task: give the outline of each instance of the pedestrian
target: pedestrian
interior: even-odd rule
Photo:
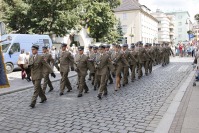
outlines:
[[[25,61],[25,57],[26,57],[24,49],[23,50],[22,48],[21,53],[18,58],[18,62],[17,63],[18,65],[21,69],[21,76],[22,80],[24,80],[26,76],[25,67],[24,69]]]
[[[133,44],[131,44],[131,52],[132,60],[130,62],[131,76],[131,82],[134,82],[135,78],[135,74],[136,68],[138,61],[138,53],[135,49],[135,45]]]
[[[36,102],[38,95],[41,99],[40,103],[44,103],[47,99],[43,91],[42,90],[41,85],[41,81],[43,77],[43,67],[45,66],[46,70],[47,68],[51,74],[54,78],[56,77],[54,73],[53,72],[53,71],[48,63],[44,60],[43,56],[39,55],[38,56],[39,45],[36,45],[34,44],[31,49],[32,51],[32,56],[31,56],[29,61],[29,65],[31,68],[31,74],[32,80],[34,87],[34,92],[32,98],[32,100],[30,106],[32,108],[34,108],[36,103]]]
[[[43,89],[42,89],[44,93],[45,94],[47,86],[48,85],[50,89],[49,92],[53,91],[54,89],[50,80],[49,75],[51,72],[50,70],[46,69],[45,65],[43,68],[43,79],[44,77],[43,85]],[[50,67],[52,63],[53,64],[54,64],[54,60],[51,54],[49,54],[47,50],[49,48],[46,46],[44,46],[42,47],[43,53],[42,55],[44,59],[49,65]]]
[[[30,76],[31,78],[31,71],[30,67],[28,67],[29,64],[30,52],[26,52],[25,63],[25,68],[24,66],[26,73],[27,76],[26,79],[29,83],[31,80]]]
[[[89,90],[86,84],[85,80],[87,73],[87,72],[89,68],[88,61],[89,61],[88,58],[89,60],[88,56],[87,56],[83,54],[84,52],[84,48],[83,46],[79,46],[78,48],[79,54],[78,53],[75,57],[75,71],[77,72],[78,78],[78,85],[79,93],[77,97],[82,97],[83,95],[83,91],[84,89],[84,93],[88,93]]]
[[[180,57],[183,57],[183,45],[180,43],[179,45]]]
[[[115,45],[114,50],[114,51],[111,56],[111,60],[113,65],[114,65],[115,71],[116,82],[115,87],[115,91],[116,91],[120,90],[118,89],[121,88],[121,73],[123,70],[124,62],[124,58],[122,53],[119,49],[120,47],[119,45]]]
[[[102,94],[104,94],[105,97],[108,94],[106,81],[107,77],[106,78],[108,71],[108,66],[110,62],[111,64],[109,57],[105,52],[105,47],[104,45],[100,45],[99,48],[99,54],[97,58],[96,59],[95,65],[97,77],[97,81],[98,79],[100,84],[99,88],[99,92],[97,97],[100,99],[102,98]]]
[[[74,59],[72,55],[69,51],[66,50],[67,46],[67,44],[63,43],[62,46],[62,50],[60,54],[60,72],[61,76],[60,87],[60,95],[61,97],[64,93],[65,87],[69,88],[68,89],[67,93],[68,91],[69,93],[72,89],[71,84],[68,78],[68,74],[70,70],[69,69],[70,66],[74,64]]]
[[[129,60],[132,60],[132,55],[131,57],[130,50],[128,48],[128,44],[123,44],[122,47],[123,59],[124,57],[123,61],[126,63],[123,63],[123,86],[127,85],[128,83],[129,68]]]
[[[99,86],[99,81],[97,80],[97,76],[95,66],[96,59],[99,55],[98,48],[98,46],[93,46],[93,53],[90,55],[89,60],[89,64],[88,64],[90,69],[91,77],[93,77],[92,80],[92,85],[94,85],[94,90],[96,91]]]

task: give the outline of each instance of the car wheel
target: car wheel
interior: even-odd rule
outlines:
[[[9,63],[6,63],[6,69],[7,73],[9,73],[13,72],[14,67],[13,64]]]

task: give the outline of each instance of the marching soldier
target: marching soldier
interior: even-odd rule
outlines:
[[[132,58],[130,63],[131,73],[131,82],[134,82],[135,78],[135,74],[136,68],[138,61],[138,53],[135,49],[135,45],[133,43],[131,46],[131,54]]]
[[[100,99],[102,98],[102,94],[104,94],[106,96],[108,94],[107,90],[106,79],[108,78],[106,78],[108,71],[108,66],[110,62],[109,56],[105,53],[105,46],[101,45],[99,47],[99,54],[96,59],[95,65],[97,77],[97,81],[98,79],[100,84],[99,88],[99,92],[97,97]]]
[[[139,60],[138,73],[138,79],[139,79],[143,76],[142,67],[143,65],[146,66],[146,62],[146,58],[150,58],[150,56],[149,55],[143,47],[143,43],[141,42],[142,41],[138,42],[139,47],[138,50],[138,54],[139,58],[138,56]],[[145,68],[145,74],[148,75],[147,70],[146,72],[146,67]]]
[[[152,49],[152,44],[149,44],[149,50],[148,48],[149,52],[148,52],[151,57],[151,59],[149,61],[149,73],[153,72],[152,71],[153,64],[155,61],[155,52],[153,48]]]
[[[93,51],[93,46],[89,46],[89,51],[87,51],[87,56],[90,57],[93,52],[92,49]],[[91,71],[89,72],[89,76],[88,80],[92,80],[91,79],[93,76],[93,72]]]
[[[62,76],[60,83],[60,95],[61,97],[64,93],[65,87],[69,88],[68,89],[67,93],[68,91],[69,93],[72,89],[71,84],[68,78],[68,74],[70,70],[69,71],[69,66],[72,64],[74,64],[74,59],[71,54],[70,52],[66,51],[67,46],[68,45],[63,43],[62,46],[62,50],[60,56],[60,68],[61,78]]]
[[[86,94],[88,92],[88,88],[85,81],[85,77],[86,77],[89,66],[88,63],[88,58],[87,56],[83,54],[84,50],[84,47],[83,46],[79,46],[78,48],[79,54],[78,53],[75,57],[75,67],[76,65],[75,71],[77,72],[78,76],[78,86],[79,92],[78,97],[82,97],[82,95],[84,89]]]
[[[97,46],[93,46],[93,52],[90,56],[89,60],[89,64],[88,64],[90,69],[90,73],[93,74],[90,76],[93,76],[92,83],[94,86],[94,90],[97,90],[97,87],[99,87],[99,82],[97,82],[97,74],[96,73],[95,64],[94,64],[98,55],[99,55],[98,51],[98,47]]]
[[[169,64],[170,62],[170,55],[172,54],[174,58],[174,54],[171,48],[167,42],[166,47],[167,54],[166,59],[166,64]]]
[[[145,49],[147,53],[144,55],[145,59],[144,64],[145,71],[145,75],[148,76],[149,70],[148,72],[149,68],[149,63],[151,59],[150,57],[147,57],[147,55],[148,54],[149,56],[150,54],[149,47],[149,43],[146,43],[145,45]]]
[[[113,80],[111,74],[112,69],[112,65],[110,65],[108,66],[108,70],[109,72],[107,74],[107,83],[109,79],[109,82],[110,80],[109,84],[113,84]],[[112,51],[111,53],[110,49],[110,45],[106,45],[105,48],[106,54],[110,56],[108,57],[111,58]]]
[[[120,79],[121,81],[121,73],[123,69],[124,64],[125,65],[128,65],[126,59],[125,61],[122,53],[119,49],[121,47],[118,45],[115,46],[115,51],[112,53],[111,58],[112,64],[114,65],[115,69],[116,82],[115,91],[118,91],[121,86]]]
[[[48,63],[44,60],[43,56],[38,55],[38,51],[39,47],[38,45],[33,45],[31,49],[32,49],[32,56],[30,58],[29,62],[29,66],[31,69],[31,74],[32,80],[34,87],[34,93],[32,97],[32,100],[30,106],[32,108],[36,107],[35,106],[38,95],[41,99],[41,102],[39,103],[44,103],[47,99],[43,91],[42,90],[41,85],[41,81],[43,77],[43,73],[42,71],[44,68],[45,66],[45,69],[48,69],[48,72],[51,73],[51,77],[52,75],[55,79],[56,75],[53,72],[53,71]]]
[[[43,89],[44,95],[47,87],[47,85],[48,85],[50,89],[49,92],[50,92],[54,89],[51,82],[49,78],[50,71],[44,67],[43,68],[43,76],[44,80],[43,85]],[[52,55],[47,52],[48,47],[47,46],[43,46],[43,55],[42,55],[44,59],[49,65],[54,64],[54,58],[53,60]]]
[[[124,87],[127,83],[128,85],[128,81],[129,67],[129,63],[125,63],[124,65],[123,63],[123,85]],[[129,61],[132,57],[130,53],[128,48],[128,44],[123,44],[122,48],[123,46],[123,54],[125,62],[129,62]]]

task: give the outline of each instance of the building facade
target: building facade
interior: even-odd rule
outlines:
[[[149,10],[146,6],[142,5],[139,4],[138,0],[122,0],[122,2],[120,6],[114,10],[116,18],[119,20],[120,20],[122,26],[123,32],[128,44],[135,43],[139,41],[143,41],[145,43],[157,43],[158,41],[158,20],[151,15],[150,12],[150,8]]]
[[[174,15],[175,17],[175,22],[174,26],[175,26],[174,32],[175,36],[174,39],[175,37],[175,44],[178,44],[180,42],[187,42],[189,41],[189,37],[187,32],[190,30],[191,30],[192,21],[191,23],[190,18],[190,16],[188,11],[177,11],[175,12],[170,12],[165,14],[170,15]]]
[[[195,41],[199,42],[199,24],[195,24],[193,27],[193,32],[195,36]]]
[[[153,16],[158,20],[158,42],[161,43],[165,42],[173,44],[175,39],[174,38],[175,34],[174,33],[174,26],[175,16],[173,15],[168,15],[158,9],[156,12],[150,14]]]

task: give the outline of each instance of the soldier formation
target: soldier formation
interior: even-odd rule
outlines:
[[[49,74],[54,77],[56,77],[51,66],[50,68],[50,64],[54,64],[60,73],[61,74],[60,87],[60,96],[64,95],[65,87],[68,93],[72,90],[71,84],[68,78],[69,71],[77,71],[77,83],[79,92],[77,97],[82,97],[84,93],[88,93],[89,89],[86,83],[86,76],[89,76],[88,80],[91,80],[93,87],[94,91],[98,90],[98,94],[97,96],[100,100],[104,96],[108,96],[108,92],[107,88],[108,84],[113,84],[113,79],[115,79],[115,91],[119,91],[122,86],[126,86],[131,81],[128,81],[129,77],[133,83],[136,78],[136,73],[138,73],[138,79],[142,78],[144,74],[147,76],[152,72],[152,67],[161,64],[163,67],[170,63],[169,57],[173,53],[171,49],[167,43],[159,44],[154,44],[146,43],[143,47],[143,43],[140,41],[135,44],[131,44],[130,49],[128,44],[119,45],[115,44],[109,45],[89,46],[89,51],[84,55],[84,47],[79,45],[78,49],[78,53],[74,56],[67,50],[67,44],[62,44],[60,53],[58,57],[54,60],[51,55],[47,51],[47,47],[43,47],[43,55],[38,55],[39,46],[35,45],[32,46],[32,55],[30,59],[30,64],[32,80],[35,88],[30,107],[35,108],[36,100],[38,96],[41,98],[41,104],[47,100],[45,93],[47,85],[50,87],[50,92],[54,89],[51,82],[49,78]],[[43,88],[41,86],[41,79],[44,78]]]

